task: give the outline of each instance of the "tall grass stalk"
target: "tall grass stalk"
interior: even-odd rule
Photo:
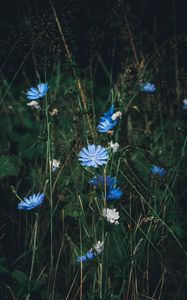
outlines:
[[[36,244],[37,246],[37,240],[38,224],[38,213],[35,214],[36,217],[34,226],[34,230],[32,231],[34,231],[32,252],[32,256],[31,267],[30,271],[29,280],[31,281],[33,273],[35,260],[36,252],[37,248]],[[30,298],[30,294],[29,292],[26,298],[26,300],[29,300]]]

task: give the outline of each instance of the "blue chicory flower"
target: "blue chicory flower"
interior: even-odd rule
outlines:
[[[115,113],[115,109],[113,104],[108,111],[103,114],[103,117],[100,118],[99,125],[97,127],[98,132],[102,133],[106,133],[110,131],[116,126],[118,122],[118,118],[122,117],[121,116],[121,112],[119,112]]]
[[[111,188],[113,189],[108,189],[106,195],[106,200],[109,201],[118,200],[122,197],[123,193],[120,189],[121,188]]]
[[[107,119],[105,118],[109,118],[110,119],[115,112],[115,108],[113,104],[112,104],[108,111],[103,114],[104,117],[101,117],[101,119],[103,118]]]
[[[34,194],[28,197],[29,198],[23,198],[25,199],[21,201],[18,205],[17,209],[22,210],[31,210],[41,205],[44,199],[45,195],[42,193],[37,193],[39,194]]]
[[[103,147],[100,145],[97,146],[93,144],[89,144],[87,148],[84,148],[80,151],[79,156],[79,160],[81,163],[81,165],[88,167],[92,167],[97,168],[97,167],[107,163],[109,156],[107,149]]]
[[[151,173],[154,175],[158,175],[162,177],[166,174],[166,170],[164,168],[154,165],[151,167]]]
[[[100,255],[104,248],[104,242],[102,241],[98,241],[86,254],[82,256],[78,256],[77,258],[77,262],[86,262],[86,261],[94,259],[97,255]]]
[[[122,197],[123,193],[120,189],[119,187],[116,187],[117,181],[116,177],[107,176],[105,177],[101,175],[97,175],[88,182],[94,186],[94,187],[99,188],[99,187],[104,189],[104,188],[106,184],[106,199],[107,201],[118,200]],[[102,198],[102,195],[98,196],[101,198]]]
[[[103,187],[106,185],[107,188],[111,188],[115,186],[117,181],[116,178],[117,177],[105,176],[107,177],[97,174],[99,175],[97,175],[90,180],[90,181],[88,182],[96,188]]]
[[[82,256],[78,256],[76,260],[77,260],[78,264],[80,262],[85,262],[93,259],[97,256],[96,255],[92,250],[89,250],[86,254]]]
[[[117,118],[115,121],[110,120],[107,118],[102,121],[100,121],[99,125],[97,127],[98,132],[103,133],[109,132],[110,131],[115,127],[118,122]]]
[[[48,85],[48,83],[40,83],[42,84],[38,84],[37,87],[38,88],[31,87],[27,92],[27,98],[30,100],[35,100],[41,98],[45,96],[49,88]]]
[[[148,93],[152,93],[156,91],[156,87],[155,84],[152,84],[148,82],[144,84],[141,84],[140,89],[142,92]]]

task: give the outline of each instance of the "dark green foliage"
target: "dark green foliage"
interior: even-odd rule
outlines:
[[[19,171],[19,164],[18,157],[4,156],[0,156],[0,178],[11,176],[15,176],[18,175]]]

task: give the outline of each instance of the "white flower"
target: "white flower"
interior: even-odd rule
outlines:
[[[35,109],[39,110],[41,107],[37,101],[34,100],[26,104],[29,106]]]
[[[114,122],[117,118],[121,118],[122,116],[122,112],[120,111],[118,111],[112,115],[111,118]]]
[[[95,245],[94,247],[93,245],[93,248],[97,254],[99,254],[103,251],[104,247],[104,242],[98,241]]]
[[[119,144],[118,143],[114,143],[111,141],[110,140],[109,147],[110,148],[113,150],[113,153],[117,152],[118,148],[119,148]]]
[[[120,223],[118,222],[119,216],[119,212],[116,211],[116,209],[104,208],[102,212],[103,217],[105,217],[106,218],[108,222],[113,223],[116,225]]]
[[[56,171],[56,168],[57,170],[60,166],[60,161],[59,161],[55,159],[54,158],[51,162],[51,164],[52,172]]]
[[[59,112],[59,110],[55,108],[54,109],[53,108],[51,112],[48,113],[52,116],[54,116],[58,114]]]

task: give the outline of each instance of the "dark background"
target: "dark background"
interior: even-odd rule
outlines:
[[[162,0],[152,1],[147,0],[141,1],[132,0],[128,1],[123,1],[124,5],[130,5],[133,13],[137,15],[142,25],[142,28],[151,31],[153,30],[153,21],[157,19],[160,29],[164,30],[164,32],[169,34],[171,31],[171,24],[173,12],[173,8],[175,7],[175,11],[177,22],[177,32],[182,33],[187,32],[186,19],[185,1]],[[17,28],[22,21],[32,12],[38,14],[51,10],[50,9],[49,1],[38,0],[19,0],[15,1],[9,0],[0,0],[1,7],[0,12],[0,31],[1,37],[7,38],[7,33],[9,36],[11,27]],[[61,6],[69,11],[72,10],[78,9],[80,14],[79,23],[77,23],[77,27],[87,26],[90,27],[91,21],[89,25],[86,14],[90,14],[91,10],[91,19],[97,18],[98,14],[102,16],[116,5],[117,1],[111,0],[96,1],[80,0],[81,1],[54,0],[53,3],[59,7]],[[85,27],[85,30],[90,28]],[[159,33],[162,35],[163,31]]]
[[[122,15],[121,2],[115,0],[89,1],[83,0],[67,1],[53,0],[54,6],[58,14],[59,19],[64,29],[65,36],[73,53],[76,63],[81,67],[87,67],[91,58],[94,59],[94,55],[99,53],[102,60],[105,65],[110,67],[111,63],[115,61],[114,66],[114,73],[119,70],[124,59],[125,48],[129,43],[126,26]],[[19,67],[24,58],[27,54],[40,33],[45,32],[41,37],[41,42],[37,41],[34,51],[35,62],[33,62],[33,56],[29,56],[25,59],[24,66],[31,73],[35,64],[43,64],[43,52],[46,48],[47,64],[53,63],[57,55],[64,57],[64,53],[62,49],[62,44],[49,1],[23,0],[16,1],[8,0],[1,0],[0,19],[0,64],[2,73],[7,76],[11,76],[11,72]],[[150,0],[138,1],[132,0],[130,1],[123,1],[124,8],[135,40],[135,45],[140,53],[148,54],[153,51],[166,40],[171,38],[176,34],[178,38],[187,32],[186,19],[185,1],[160,0],[156,1],[148,1]],[[136,45],[136,37],[139,41],[141,36],[145,31],[147,35],[147,40],[143,39],[141,45]]]

